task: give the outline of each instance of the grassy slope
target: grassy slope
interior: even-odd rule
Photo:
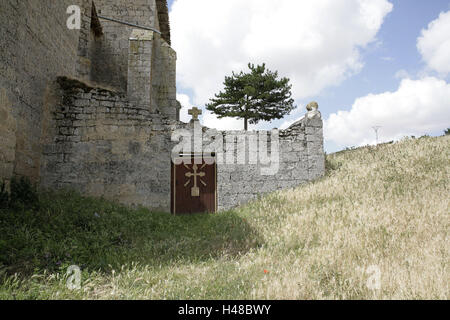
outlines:
[[[328,163],[332,170],[321,180],[290,190],[278,192],[233,211],[208,216],[202,215],[179,217],[150,213],[146,209],[132,210],[107,202],[65,194],[44,196],[40,211],[0,212],[0,261],[3,265],[0,286],[0,298],[15,298],[164,299],[337,299],[400,298],[449,299],[449,200],[450,136],[404,141],[400,143],[339,153],[328,157]],[[69,264],[79,264],[83,269],[81,290],[66,290],[65,270]],[[381,287],[378,291],[369,289],[367,283],[374,271],[369,266],[375,266],[380,269]]]

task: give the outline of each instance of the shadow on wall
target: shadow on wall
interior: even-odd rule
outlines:
[[[97,270],[108,273],[113,269],[117,270],[124,266],[129,266],[133,263],[157,267],[170,265],[176,262],[189,263],[195,261],[204,261],[243,254],[263,243],[260,237],[243,218],[232,212],[211,215],[201,214],[185,216],[176,216],[159,213],[152,213],[143,208],[133,209],[101,199],[86,198],[68,191],[59,193],[40,194],[39,206],[31,208],[22,206],[0,209],[0,264],[7,274],[19,273],[23,276],[44,271],[65,273],[68,266],[77,265],[83,270]]]

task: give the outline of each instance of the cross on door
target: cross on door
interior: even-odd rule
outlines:
[[[193,177],[194,186],[191,189],[191,196],[194,197],[199,197],[200,195],[200,190],[197,184],[197,177],[201,177],[199,178],[205,177],[205,172],[198,172],[199,168],[198,168],[197,164],[194,164],[192,168],[193,172],[189,172],[184,175],[189,178],[189,180],[185,185],[185,186],[189,185],[190,181],[191,181],[190,178]],[[208,186],[205,182],[200,179],[199,179],[201,183],[205,186]],[[201,170],[207,165],[205,164],[199,169]]]

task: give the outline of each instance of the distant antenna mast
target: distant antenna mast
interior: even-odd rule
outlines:
[[[376,145],[378,145],[379,141],[379,135],[378,133],[380,128],[381,130],[382,126],[373,126],[372,129],[374,130],[376,137]]]

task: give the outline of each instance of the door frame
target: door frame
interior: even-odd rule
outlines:
[[[217,180],[217,170],[218,172],[217,163],[217,158],[214,152],[212,155],[205,156],[202,154],[197,154],[193,153],[190,154],[191,160],[197,159],[201,158],[202,160],[207,159],[214,159],[214,187],[215,185],[214,192],[214,202],[215,206],[214,210],[211,214],[217,213],[218,209],[218,194],[217,187],[218,189]],[[170,204],[171,214],[177,215],[176,210],[176,169],[177,165],[174,164],[173,159],[171,159],[171,194],[170,198],[171,198]],[[180,156],[186,157],[186,154],[180,154]]]

